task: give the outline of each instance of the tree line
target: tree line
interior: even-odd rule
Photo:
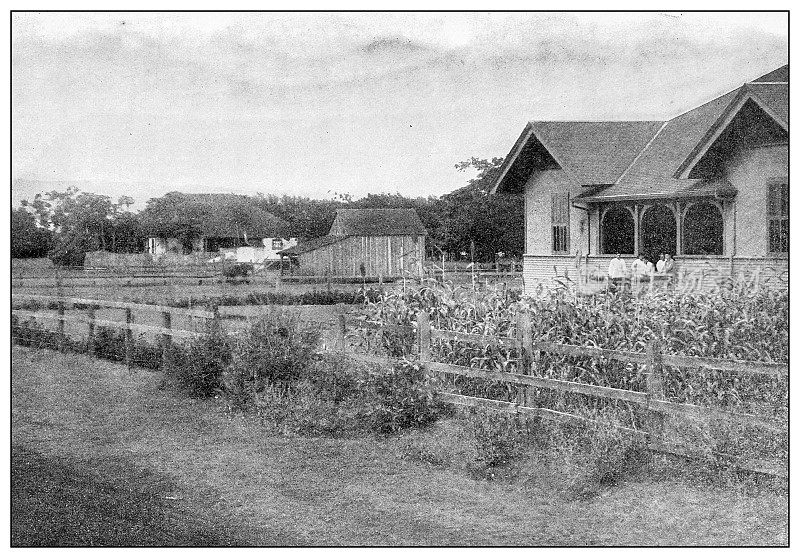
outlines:
[[[412,208],[416,210],[429,233],[426,244],[429,257],[438,259],[443,254],[450,259],[471,259],[475,261],[493,261],[499,252],[508,257],[520,257],[524,248],[524,205],[521,195],[489,195],[489,190],[502,162],[502,158],[480,159],[474,157],[455,166],[461,171],[476,170],[478,174],[463,187],[442,196],[408,197],[397,194],[370,194],[355,201],[349,194],[335,194],[332,199],[322,200],[298,196],[258,194],[224,209],[229,219],[247,229],[256,208],[265,211],[285,222],[283,236],[304,240],[327,235],[338,208]],[[129,209],[135,200],[123,195],[115,201],[110,197],[69,188],[63,192],[54,191],[37,195],[12,211],[12,258],[47,257],[61,265],[82,265],[85,252],[99,250],[114,252],[142,252],[149,236],[172,237],[186,241],[197,235],[204,220],[208,218],[208,207],[175,193],[148,200],[144,210],[135,213]]]

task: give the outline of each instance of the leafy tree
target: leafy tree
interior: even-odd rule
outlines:
[[[91,250],[106,249],[108,235],[112,234],[112,205],[110,197],[91,193],[81,192],[76,188],[69,187],[65,192],[52,191],[44,195],[37,194],[32,202],[23,201],[22,205],[31,208],[40,226],[53,230],[54,242],[50,255],[54,262],[72,265],[82,265],[82,255]]]
[[[140,218],[142,228],[145,233],[150,236],[166,238],[177,238],[184,245],[190,245],[195,238],[201,236],[204,222],[211,218],[211,212],[209,207],[180,192],[171,192],[161,197],[148,200],[145,210],[141,213]]]
[[[289,224],[289,228],[286,232],[286,236],[304,239],[316,238],[327,235],[335,218],[336,210],[348,203],[337,199],[329,200],[320,200],[296,196],[278,196],[259,193],[255,199],[256,204],[262,209],[280,218]]]
[[[38,226],[36,217],[22,206],[12,211],[11,228],[11,258],[39,258],[47,256],[52,244],[52,233],[47,229]]]
[[[524,250],[524,201],[521,195],[490,195],[489,191],[498,173],[503,158],[494,158],[490,160],[473,157],[454,166],[459,170],[477,169],[478,173],[467,185],[441,197],[436,212],[442,221],[436,236],[445,251],[456,257],[463,252],[470,254],[474,242],[474,256],[477,261],[493,261],[498,251],[519,258]]]
[[[115,215],[112,224],[112,229],[113,233],[111,247],[111,252],[128,253],[140,252],[144,249],[146,237],[143,230],[138,216],[129,212],[121,212]]]
[[[142,245],[143,239],[137,216],[120,208],[124,204],[128,206],[134,201],[127,196],[120,197],[120,203],[114,204],[109,196],[80,191],[76,188],[70,187],[62,192],[54,191],[44,194],[37,194],[32,202],[22,201],[23,207],[30,212],[39,229],[51,231],[52,240],[49,255],[54,262],[66,265],[82,265],[85,252],[97,250],[126,251],[138,251]]]

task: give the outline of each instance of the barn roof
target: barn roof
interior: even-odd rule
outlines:
[[[366,208],[364,209],[337,209],[336,217],[330,229],[331,235],[342,236],[381,236],[404,235],[416,235],[425,236],[427,232],[415,209],[379,208]]]
[[[664,122],[530,122],[505,160],[491,192],[519,188],[535,169],[561,168],[572,181],[588,188],[578,198],[587,201],[684,195],[700,191],[695,187],[702,181],[687,178],[694,165],[749,99],[755,103],[784,129],[788,129],[788,83],[776,83],[771,80],[788,80],[788,65]],[[535,153],[537,147],[546,150],[546,154]]]
[[[194,205],[201,216],[199,223],[199,232],[206,237],[231,238],[242,238],[245,234],[249,239],[284,236],[289,227],[288,223],[272,214],[258,207],[249,196],[236,194],[222,193],[190,193],[172,192],[164,196],[173,198],[175,204]]]

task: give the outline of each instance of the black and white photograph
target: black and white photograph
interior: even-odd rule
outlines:
[[[10,10],[9,429],[9,543],[12,548],[487,547],[789,547],[789,11],[40,11]]]

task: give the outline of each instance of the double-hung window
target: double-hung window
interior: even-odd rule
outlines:
[[[767,220],[768,242],[768,251],[773,254],[788,253],[789,231],[788,177],[770,179],[767,184]]]
[[[551,213],[552,253],[569,253],[569,193],[555,193],[551,195]]]

